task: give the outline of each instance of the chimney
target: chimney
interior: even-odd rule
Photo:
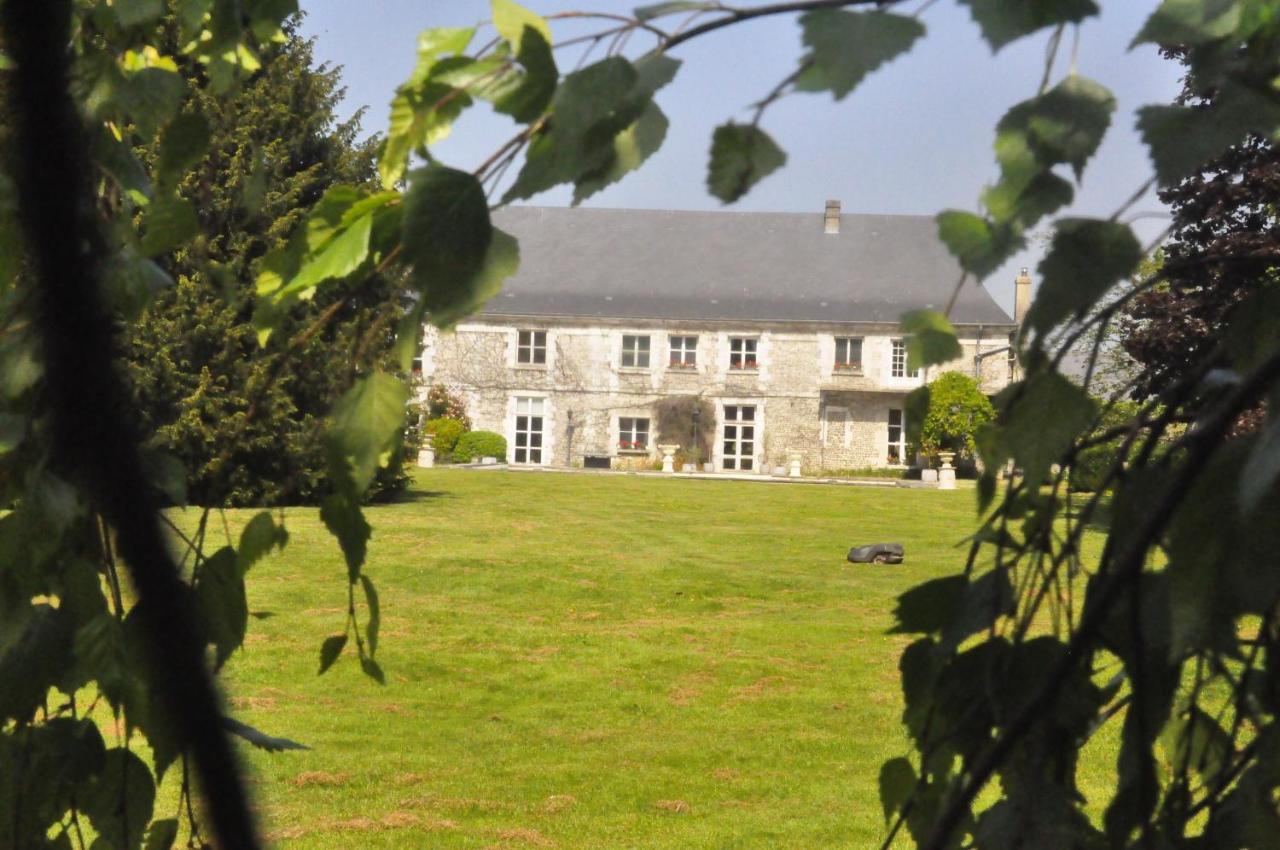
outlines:
[[[1031,303],[1031,279],[1028,273],[1028,269],[1023,267],[1015,280],[1015,293],[1014,320],[1020,325],[1024,322]]]
[[[825,208],[824,225],[824,232],[827,234],[838,234],[840,229],[841,202],[837,200],[827,200]]]

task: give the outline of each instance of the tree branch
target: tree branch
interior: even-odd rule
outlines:
[[[146,637],[151,685],[157,690],[184,746],[194,756],[215,831],[222,847],[253,850],[259,846],[235,754],[221,728],[221,703],[204,659],[204,646],[193,625],[197,620],[190,590],[182,583],[158,521],[158,493],[143,473],[128,394],[111,357],[117,348],[108,312],[100,296],[104,248],[96,219],[86,132],[70,94],[69,39],[72,5],[68,0],[7,0],[2,9],[5,43],[15,63],[11,92],[16,137],[14,173],[22,222],[35,275],[35,323],[43,349],[46,399],[50,409],[56,457],[115,530],[119,553],[131,572],[139,600],[135,610]]]
[[[690,28],[666,39],[660,44],[659,49],[665,52],[685,42],[719,29],[751,19],[789,13],[810,11],[828,8],[838,8],[859,5],[873,5],[879,8],[900,4],[904,0],[801,0],[797,2],[789,2],[742,9],[725,8],[725,17],[718,18]]]

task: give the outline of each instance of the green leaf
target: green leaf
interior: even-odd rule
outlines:
[[[994,271],[1023,244],[1024,240],[1003,227],[995,226],[975,214],[948,209],[937,216],[940,238],[960,263],[962,268],[982,280]]]
[[[949,362],[961,357],[962,351],[953,326],[943,313],[931,310],[917,310],[905,313],[901,318],[901,328],[904,335],[907,354],[907,367],[909,371]]]
[[[523,34],[526,26],[536,30],[549,45],[552,41],[552,35],[546,20],[539,15],[510,0],[490,0],[494,26],[502,37],[515,49],[521,47]]]
[[[664,140],[669,125],[666,117],[655,103],[649,102],[638,120],[632,126],[615,137],[613,144],[613,155],[607,167],[596,173],[582,176],[575,187],[572,203],[576,205],[610,185],[620,180],[630,172],[637,169],[654,153],[658,150]]]
[[[475,28],[433,28],[424,30],[418,36],[417,51],[418,61],[409,83],[415,86],[424,83],[432,74],[442,59],[462,55],[475,35]]]
[[[405,199],[401,238],[405,256],[412,270],[412,284],[420,293],[434,324],[448,324],[449,318],[464,314],[477,305],[477,295],[494,235],[484,192],[477,179],[469,173],[439,166],[414,171]]]
[[[361,574],[360,579],[369,613],[366,635],[370,656],[376,655],[377,646],[380,627],[380,606],[377,591],[372,581],[366,575]]]
[[[1024,139],[1037,164],[1046,168],[1062,163],[1071,164],[1078,181],[1085,165],[1098,149],[1107,130],[1116,105],[1115,98],[1109,90],[1092,80],[1073,74],[1046,93],[1016,105],[1009,110],[997,125],[998,136],[1017,135]]]
[[[802,91],[830,90],[837,101],[843,99],[869,74],[911,48],[925,33],[925,27],[915,18],[892,14],[883,11],[853,12],[822,8],[801,16],[804,44],[810,51],[804,60],[812,66],[800,75],[795,86]]]
[[[551,107],[553,117],[548,128],[534,137],[527,152],[525,163],[511,188],[504,194],[504,202],[530,197],[562,183],[575,183],[584,175],[594,174],[607,166],[613,154],[613,138],[637,121],[652,96],[637,68],[623,57],[615,55],[566,76],[557,88]]]
[[[911,763],[905,758],[901,757],[886,761],[881,767],[879,778],[880,797],[886,825],[890,822],[894,814],[900,811],[916,786],[917,778]]]
[[[148,446],[142,450],[142,465],[147,478],[170,506],[185,506],[187,502],[187,470],[185,464],[173,454],[155,446]]]
[[[726,204],[736,201],[748,192],[754,185],[785,164],[786,156],[767,133],[752,125],[739,125],[731,122],[716,128],[713,135],[707,182],[709,192]]]
[[[89,820],[100,841],[117,850],[132,850],[141,846],[145,828],[151,821],[155,800],[155,787],[150,770],[136,754],[121,746],[106,751],[102,769],[91,781],[81,786],[77,799],[80,810]]]
[[[241,574],[245,573],[274,547],[283,547],[287,539],[287,534],[283,527],[277,526],[269,510],[263,510],[256,514],[245,527],[241,533],[237,550],[237,559]]]
[[[1070,204],[1074,197],[1074,190],[1070,182],[1046,170],[1038,170],[1029,178],[1005,173],[1000,181],[984,189],[981,196],[982,202],[998,226],[1006,226],[1017,232],[1024,232],[1033,227],[1043,218]]]
[[[1158,179],[1163,186],[1174,185],[1232,145],[1240,143],[1249,134],[1255,132],[1270,136],[1280,125],[1280,107],[1272,98],[1263,96],[1243,86],[1226,84],[1219,90],[1211,107],[1163,106],[1148,106],[1139,108],[1138,129],[1150,151]]]
[[[1069,317],[1081,317],[1114,286],[1134,272],[1143,258],[1142,247],[1128,226],[1110,221],[1090,219],[1062,219],[1057,224],[1050,250],[1039,267],[1042,282],[1027,316],[1027,324],[1042,335]]]
[[[492,102],[496,111],[512,116],[518,122],[531,123],[544,112],[553,99],[559,76],[550,45],[536,29],[527,25],[520,40],[517,58],[525,72],[509,74],[499,78],[493,84],[474,90],[476,95]]]
[[[1175,712],[1161,736],[1161,743],[1173,771],[1178,774],[1192,770],[1201,776],[1206,785],[1215,785],[1222,772],[1231,762],[1235,754],[1232,738],[1212,717],[1196,706],[1191,706],[1182,711]]]
[[[16,413],[0,412],[0,454],[11,452],[20,445],[25,437],[26,432],[27,420],[25,416]]]
[[[358,499],[372,480],[376,470],[387,462],[391,449],[400,436],[406,420],[409,390],[405,382],[385,372],[375,371],[354,384],[335,404],[330,415],[329,443],[334,451],[349,464],[353,489],[348,495]]]
[[[206,627],[209,642],[215,646],[216,653],[215,668],[220,667],[243,642],[247,627],[248,611],[243,575],[238,564],[235,550],[228,546],[220,549],[200,565],[195,584],[196,601]]]
[[[668,2],[662,2],[638,7],[633,10],[637,19],[644,21],[668,15],[682,12],[715,11],[722,8],[720,2],[710,2],[706,0],[668,0]]]
[[[372,657],[364,656],[360,660],[362,671],[381,685],[385,686],[386,682],[384,673],[378,663]]]
[[[271,752],[278,752],[288,750],[308,750],[312,748],[290,739],[271,736],[234,718],[223,716],[221,726],[229,732],[247,741],[256,747]]]
[[[147,171],[140,162],[129,145],[119,139],[103,124],[93,128],[91,142],[93,159],[102,170],[115,181],[121,190],[145,203],[152,194],[152,185]]]
[[[334,663],[341,653],[348,639],[346,634],[329,636],[322,642],[320,656],[320,666],[317,674],[323,674]]]
[[[114,0],[112,7],[118,20],[122,27],[128,28],[151,23],[160,17],[164,11],[164,6],[162,0]]]
[[[981,29],[984,37],[994,51],[1015,40],[1043,28],[1065,23],[1079,23],[1087,17],[1098,15],[1099,9],[1094,0],[959,0],[962,4],[970,7],[970,13]]]
[[[1132,44],[1152,43],[1173,47],[1204,44],[1226,38],[1234,34],[1241,25],[1243,17],[1243,5],[1237,0],[1165,0],[1158,9],[1152,13],[1134,40]]]
[[[183,113],[172,120],[166,127],[161,137],[157,171],[159,181],[165,185],[172,185],[190,168],[202,160],[210,140],[210,126],[200,113]]]
[[[989,629],[999,618],[1012,615],[1015,610],[1014,589],[1005,570],[996,569],[985,573],[976,579],[967,581],[963,595],[951,617],[942,630],[941,646],[945,649],[953,649],[959,646],[970,636]]]
[[[115,101],[137,128],[138,134],[144,138],[154,137],[157,128],[169,120],[177,111],[187,91],[187,83],[178,72],[156,67],[148,67],[126,76],[119,84],[115,92]]]
[[[318,252],[303,260],[297,272],[276,294],[277,298],[295,295],[304,299],[308,298],[319,284],[327,281],[346,278],[360,268],[368,257],[370,236],[373,223],[372,212],[356,219],[325,244]]]
[[[359,504],[342,494],[332,494],[321,503],[320,516],[326,527],[337,539],[347,565],[349,581],[353,583],[357,580],[367,554],[367,544],[373,532],[364,516]]]
[[[1280,476],[1280,419],[1273,416],[1261,433],[1251,454],[1249,462],[1244,467],[1239,484],[1239,496],[1241,506],[1246,513],[1253,514],[1268,494],[1273,491]]]
[[[917,585],[899,595],[894,613],[896,624],[889,630],[889,634],[926,634],[939,633],[950,621],[964,593],[969,581],[962,575],[954,575],[930,580]]]
[[[155,820],[148,829],[144,850],[171,850],[177,844],[178,836],[178,821],[174,818]]]
[[[154,261],[141,255],[131,246],[127,245],[107,260],[103,273],[103,288],[113,309],[126,319],[135,319],[152,303],[157,295],[173,286],[173,279]]]
[[[167,252],[185,243],[199,232],[199,222],[193,205],[186,199],[176,195],[167,195],[156,198],[147,208],[142,218],[143,233],[140,250],[148,257]]]
[[[995,446],[988,443],[983,455],[984,462],[995,469],[1011,458],[1021,467],[1029,485],[1033,487],[1046,478],[1051,466],[1060,459],[1070,445],[1092,422],[1096,413],[1096,404],[1084,391],[1057,372],[1038,371],[1019,383],[1009,386],[996,397],[996,405],[1000,412],[997,429],[982,432],[996,436]]]
[[[73,625],[67,613],[46,604],[32,605],[32,613],[17,636],[0,649],[0,691],[0,723],[11,719],[21,722],[29,721],[43,704],[48,690],[56,684],[72,664]]]

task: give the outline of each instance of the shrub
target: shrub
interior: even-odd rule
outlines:
[[[1101,488],[1108,471],[1115,460],[1118,446],[1113,444],[1105,444],[1086,449],[1077,456],[1069,472],[1069,487],[1075,491],[1096,491]]]
[[[688,462],[704,462],[712,459],[711,442],[716,430],[715,408],[709,400],[698,396],[676,396],[660,400],[652,406],[656,426],[657,442],[680,445]],[[698,415],[697,445],[693,447],[694,415],[695,411]]]
[[[443,460],[448,460],[453,455],[456,445],[467,430],[466,424],[461,420],[450,418],[438,418],[427,421],[425,428],[426,432],[434,435],[433,445],[437,457]]]
[[[501,435],[493,432],[483,431],[473,431],[462,435],[453,451],[453,459],[458,462],[463,463],[471,462],[482,457],[491,456],[501,460],[505,459],[507,451],[507,444],[505,438]]]
[[[451,393],[444,384],[435,384],[430,387],[426,400],[427,416],[428,420],[437,419],[453,419],[462,422],[465,430],[470,430],[471,422],[466,413],[464,401],[458,396]]]
[[[995,418],[994,410],[989,400],[980,390],[976,382],[965,374],[953,371],[944,373],[928,385],[928,409],[920,428],[919,447],[926,455],[934,455],[944,450],[971,456],[975,453],[974,434],[981,425]]]

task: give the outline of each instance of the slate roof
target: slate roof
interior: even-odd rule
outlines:
[[[520,239],[521,267],[483,311],[483,315],[642,319],[814,322],[897,322],[901,312],[920,308],[944,309],[961,270],[940,242],[932,217],[842,214],[839,234],[824,234],[824,213],[748,213],[529,207],[510,207],[495,213],[495,224]],[[1012,320],[981,286],[967,282],[951,316],[955,324],[1012,325]]]

